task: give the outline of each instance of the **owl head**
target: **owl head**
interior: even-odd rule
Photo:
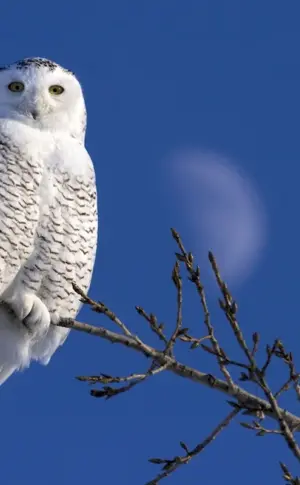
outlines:
[[[86,110],[82,90],[79,82],[72,72],[47,59],[39,58],[27,58],[4,67],[0,68],[0,118],[16,119],[34,128],[51,131],[62,131],[82,141],[85,135],[86,121]]]

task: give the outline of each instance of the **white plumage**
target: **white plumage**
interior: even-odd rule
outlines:
[[[86,119],[85,103],[80,85],[74,74],[49,60],[38,58],[29,58],[0,69],[0,301],[0,385],[15,371],[28,366],[33,359],[47,364],[55,351],[65,340],[69,330],[54,325],[62,317],[75,317],[79,310],[80,302],[72,287],[72,281],[76,281],[85,291],[89,287],[95,256],[97,241],[97,206],[95,176],[92,162],[84,146]]]

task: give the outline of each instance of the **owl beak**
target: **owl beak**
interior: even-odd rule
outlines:
[[[32,110],[31,113],[33,119],[36,120],[39,116],[39,112],[36,110]]]

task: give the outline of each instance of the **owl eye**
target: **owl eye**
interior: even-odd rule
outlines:
[[[49,87],[49,90],[50,94],[55,95],[59,95],[63,93],[64,92],[64,88],[62,86],[58,85],[53,85]]]
[[[13,92],[21,92],[23,91],[25,87],[23,83],[15,81],[16,82],[12,82],[8,85],[8,89]]]

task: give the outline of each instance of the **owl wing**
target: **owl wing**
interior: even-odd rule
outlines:
[[[0,288],[1,294],[17,273],[21,265],[27,260],[33,249],[34,245],[34,239],[39,217],[40,194],[39,190],[43,174],[43,167],[39,160],[33,160],[26,151],[23,151],[12,142],[6,140],[6,137],[2,137],[0,131]]]
[[[44,234],[51,241],[52,255],[51,267],[43,279],[38,295],[48,308],[53,321],[63,317],[75,318],[80,308],[81,304],[79,297],[73,290],[72,283],[77,282],[84,291],[88,291],[94,265],[97,243],[98,228],[97,197],[94,168],[91,160],[85,148],[76,145],[77,154],[80,164],[85,167],[84,173],[80,175],[70,174],[62,167],[58,168],[53,175],[53,182],[56,192],[50,212],[49,219],[39,225],[39,233]],[[70,330],[52,324],[46,336],[34,344],[32,348],[32,358],[47,364],[55,351],[64,341]],[[70,156],[66,151],[66,157]]]
[[[43,168],[40,162],[26,152],[26,145],[23,151],[2,130],[0,121],[0,295],[13,280],[23,263],[28,259],[34,248],[34,239],[39,217],[39,210],[40,196],[39,189],[43,173]],[[22,326],[5,306],[0,305],[0,384],[5,380],[17,369],[29,365],[29,340],[28,335]],[[15,130],[20,128],[16,125]]]

